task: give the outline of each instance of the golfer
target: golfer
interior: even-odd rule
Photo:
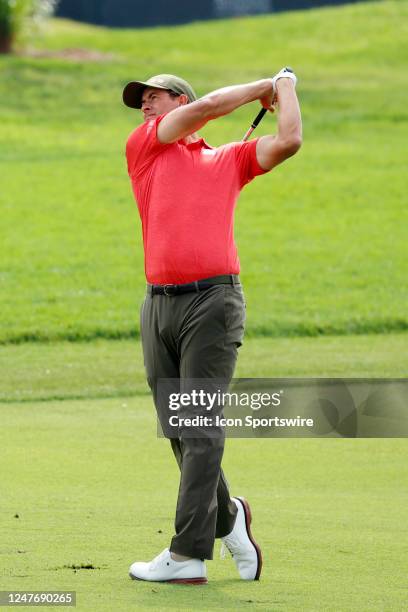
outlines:
[[[301,145],[301,117],[295,89],[296,78],[293,72],[283,69],[273,77],[216,90],[198,99],[189,83],[175,75],[163,74],[127,84],[123,92],[123,103],[132,108],[141,109],[144,122],[131,133],[126,148],[128,171],[142,222],[147,292],[141,311],[141,333],[146,373],[163,431],[168,428],[168,395],[161,393],[160,381],[167,378],[176,381],[179,391],[188,389],[189,381],[198,379],[231,381],[236,363],[237,351],[243,340],[245,316],[245,302],[239,277],[240,267],[233,232],[234,209],[241,189],[255,177],[264,174],[297,152]],[[181,472],[175,522],[175,534],[167,548],[150,562],[134,562],[130,568],[130,577],[142,580],[198,584],[207,582],[205,560],[212,559],[215,538],[220,538],[231,553],[241,579],[258,581],[262,564],[261,552],[250,531],[251,514],[248,502],[243,497],[231,497],[221,464],[224,447],[224,434],[192,436],[187,427],[181,425],[168,435]],[[247,142],[234,142],[215,148],[207,144],[197,133],[206,123],[230,113],[239,107],[255,100],[269,110],[279,109],[277,134],[264,136]],[[186,405],[178,416],[194,415],[193,406]]]

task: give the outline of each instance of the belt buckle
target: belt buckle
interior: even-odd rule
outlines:
[[[171,297],[175,296],[177,292],[177,287],[176,285],[168,284],[169,285],[164,285],[163,288],[164,295]],[[171,289],[175,290],[173,291],[175,292],[171,292]],[[169,291],[170,289],[170,293]]]

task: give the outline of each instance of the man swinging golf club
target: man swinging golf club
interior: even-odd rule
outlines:
[[[147,291],[141,312],[141,332],[146,373],[163,430],[168,401],[159,390],[159,381],[165,379],[176,380],[180,390],[187,381],[197,379],[231,381],[244,331],[245,303],[239,276],[239,261],[233,235],[233,214],[240,190],[256,176],[264,174],[297,152],[301,145],[301,115],[295,90],[296,77],[290,69],[284,68],[272,78],[218,89],[197,100],[192,87],[184,80],[174,75],[162,74],[146,80],[129,82],[123,90],[123,103],[132,108],[141,109],[144,122],[131,133],[126,148],[128,170],[142,223]],[[150,562],[134,562],[130,568],[130,577],[142,580],[198,584],[207,582],[205,560],[212,559],[215,538],[220,538],[232,554],[241,579],[259,580],[262,563],[261,552],[250,531],[251,514],[248,502],[242,497],[231,497],[221,464],[224,447],[224,435],[192,437],[184,426],[169,436],[181,474],[175,521],[175,533],[169,547]],[[257,99],[264,109],[273,110],[276,103],[279,109],[277,134],[264,136],[247,142],[234,142],[215,148],[208,145],[196,132],[207,123]],[[189,415],[188,405],[183,414]]]

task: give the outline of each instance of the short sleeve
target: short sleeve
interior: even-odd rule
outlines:
[[[160,143],[157,137],[157,128],[164,115],[162,115],[154,119],[145,122],[133,131],[129,137],[126,146],[126,154],[129,177],[135,178],[144,173],[155,157],[165,150],[169,145]]]
[[[256,147],[259,139],[255,139],[247,142],[234,143],[237,167],[240,179],[240,186],[241,188],[248,183],[255,177],[266,173],[267,171],[262,168],[259,164],[256,155]]]

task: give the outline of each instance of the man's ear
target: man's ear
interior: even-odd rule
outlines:
[[[178,99],[179,99],[179,105],[184,105],[189,103],[189,99],[188,99],[187,95],[183,94],[181,94]]]

